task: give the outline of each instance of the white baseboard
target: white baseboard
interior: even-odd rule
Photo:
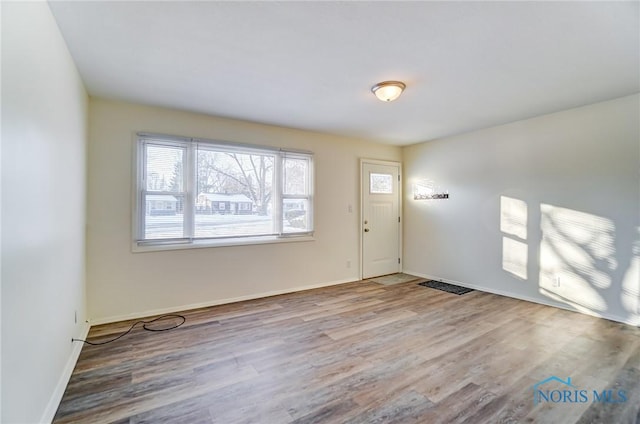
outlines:
[[[340,280],[310,285],[247,295],[231,298],[221,299],[192,304],[180,305],[165,308],[142,311],[129,314],[92,319],[90,321],[91,326],[142,318],[152,316],[208,307],[273,296],[325,287],[359,281],[358,277]]]
[[[541,298],[535,298],[519,294],[476,285],[457,281],[420,273],[409,270],[403,270],[404,273],[427,279],[444,282],[460,286],[476,290],[513,298],[566,310],[606,319],[617,322],[633,326],[640,326],[640,318],[636,319],[631,319],[605,313],[597,313],[586,309],[578,309],[568,305],[551,301]]]
[[[39,422],[42,423],[52,423],[67,386],[80,354],[83,346],[83,342],[74,342],[72,350],[52,395]],[[89,323],[83,323],[77,338],[84,339],[87,337],[90,327]]]

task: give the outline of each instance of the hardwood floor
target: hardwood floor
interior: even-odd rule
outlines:
[[[388,286],[367,281],[185,312],[186,324],[175,330],[157,333],[137,328],[125,337],[109,345],[84,347],[55,418],[54,423],[274,423],[628,423],[640,423],[640,329],[584,315],[477,291],[459,296],[419,286],[414,282]],[[573,390],[585,390],[589,402],[534,402],[534,384],[553,376],[563,380],[570,376]],[[103,341],[127,329],[130,321],[91,328],[90,341]],[[613,390],[614,398],[623,390],[627,402],[592,402],[593,391]],[[553,381],[546,384],[546,390],[563,390],[568,387]]]

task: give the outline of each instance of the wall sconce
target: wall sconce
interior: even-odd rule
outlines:
[[[424,182],[414,183],[413,186],[413,192],[414,200],[422,200],[445,199],[449,199],[449,194],[447,189],[443,191],[438,187],[431,181],[422,181]]]

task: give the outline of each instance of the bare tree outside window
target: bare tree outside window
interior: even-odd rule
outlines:
[[[246,154],[221,152],[206,150],[198,150],[197,167],[199,193],[243,194],[253,201],[256,212],[261,215],[267,215],[271,209],[271,203],[273,179],[274,157],[269,155]]]

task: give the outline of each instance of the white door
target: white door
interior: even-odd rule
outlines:
[[[387,163],[362,161],[362,219],[361,223],[362,237],[362,274],[364,279],[399,272],[401,268],[400,260],[401,256],[400,183],[399,179],[400,171],[400,165],[395,163]]]

